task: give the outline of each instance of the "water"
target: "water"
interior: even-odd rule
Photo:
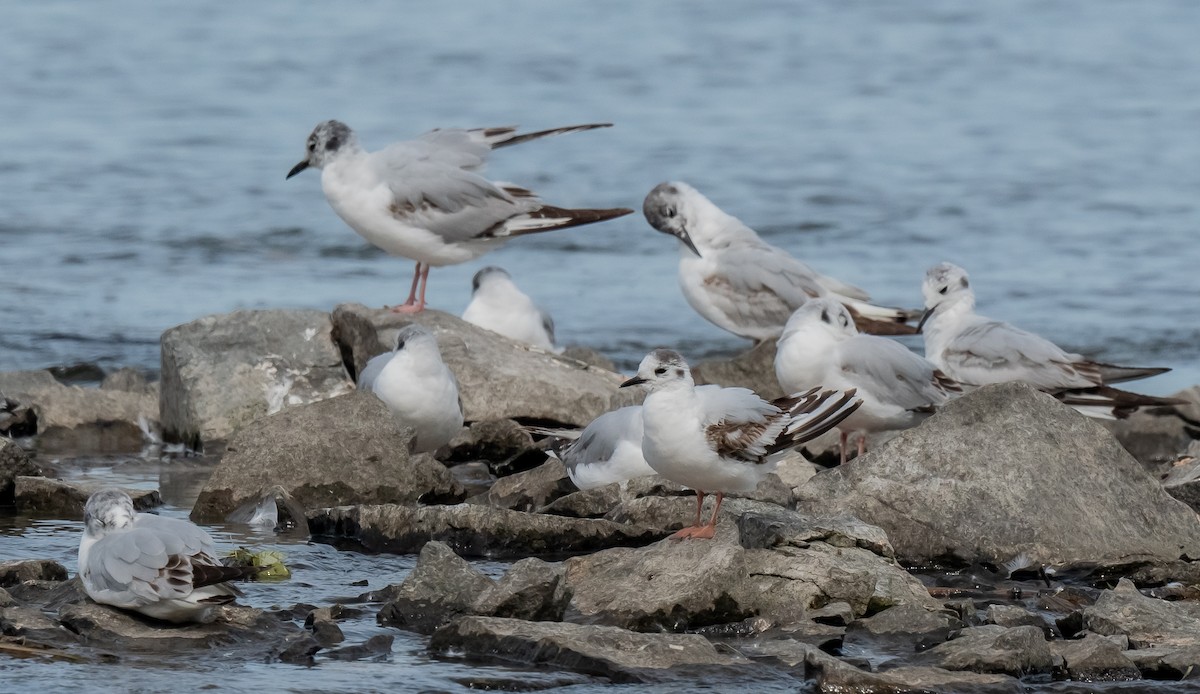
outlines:
[[[683,179],[818,270],[864,286],[882,303],[917,306],[924,269],[945,259],[971,271],[982,310],[1107,361],[1170,366],[1174,372],[1137,385],[1160,395],[1200,382],[1200,273],[1196,272],[1200,143],[1194,135],[1200,112],[1200,4],[1184,0],[1141,3],[1081,0],[962,3],[775,2],[421,3],[304,4],[271,0],[233,5],[116,2],[88,5],[46,0],[6,8],[0,55],[0,370],[86,361],[156,370],[161,331],[204,314],[259,307],[331,307],[342,301],[396,304],[407,292],[411,263],[373,251],[332,214],[312,173],[284,182],[314,124],[333,116],[351,124],[372,149],[435,127],[522,124],[530,129],[605,119],[617,127],[502,150],[489,174],[532,187],[556,205],[634,207],[660,180]],[[470,275],[486,264],[502,265],[555,316],[561,340],[599,348],[628,369],[652,346],[673,345],[689,356],[733,353],[747,344],[704,322],[685,304],[676,285],[677,244],[635,215],[601,225],[521,239],[471,264],[433,270],[428,294],[434,307],[458,313],[467,305]],[[383,689],[415,672],[446,689],[460,666],[423,658],[419,639],[394,631],[398,643],[390,666],[322,663],[318,682],[336,690],[364,671]],[[346,594],[339,570],[398,581],[412,558],[363,557],[303,543],[284,548],[309,571],[321,597]],[[4,551],[72,561],[76,528],[53,523],[6,531]],[[143,470],[138,482],[163,487],[172,513],[183,513],[200,472]],[[54,677],[95,683],[92,669],[54,667]],[[268,667],[245,664],[246,683],[278,676]],[[100,479],[130,474],[101,462],[86,468]],[[30,683],[46,677],[44,666],[16,663]],[[311,590],[281,583],[280,604]],[[226,677],[223,667],[196,676],[201,684]]]

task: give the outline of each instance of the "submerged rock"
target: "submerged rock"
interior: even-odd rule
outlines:
[[[353,385],[343,365],[341,353],[331,337],[333,327],[328,313],[314,310],[246,310],[220,315],[211,315],[167,330],[161,337],[161,419],[165,439],[216,451],[235,431],[256,418],[289,408],[330,398],[353,390]]]
[[[24,514],[36,516],[69,519],[83,519],[85,503],[93,492],[113,485],[96,482],[70,482],[42,477],[23,477],[16,477],[14,488],[14,505]],[[133,501],[135,510],[146,511],[162,505],[163,501],[157,490],[123,489]]]
[[[459,615],[474,613],[472,607],[479,598],[494,582],[455,554],[451,548],[442,542],[430,541],[422,548],[416,565],[412,571],[392,593],[393,597],[381,609],[377,616],[378,624],[429,634]]]
[[[42,470],[25,451],[10,439],[0,437],[0,506],[8,506],[14,503],[15,480],[19,476],[38,476],[42,474]]]
[[[439,503],[460,501],[466,494],[447,469],[428,454],[409,453],[412,431],[404,428],[379,399],[370,394],[356,392],[315,403],[295,407],[248,424],[229,441],[228,448],[197,499],[191,515],[196,522],[218,522],[244,503],[256,501],[276,486],[281,487],[299,504],[307,509],[353,503]]]
[[[1022,553],[1037,562],[1055,564],[1087,563],[1110,564],[1175,560],[1181,556],[1200,557],[1200,521],[1192,510],[1174,499],[1099,425],[1025,384],[1012,383],[982,388],[955,401],[920,426],[904,432],[852,464],[819,474],[799,489],[802,507],[817,513],[848,512],[885,530],[900,559],[907,563],[954,560],[967,564],[985,560],[999,565]]]
[[[52,560],[37,560],[0,561],[0,588],[7,588],[28,581],[67,581],[67,570],[59,563]]]

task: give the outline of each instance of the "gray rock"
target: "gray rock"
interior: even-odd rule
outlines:
[[[793,452],[777,463],[774,473],[784,485],[793,490],[801,486],[807,482],[822,469],[818,466],[806,459],[797,450]]]
[[[1056,662],[1042,631],[1036,627],[1026,626],[1009,629],[995,625],[986,625],[962,630],[958,637],[929,649],[917,657],[917,663],[929,664],[950,670],[965,670],[1009,674],[1017,677],[1050,671]]]
[[[154,429],[157,425],[159,405],[157,397],[152,393],[135,393],[65,385],[57,381],[48,371],[0,373],[0,391],[28,406],[37,418],[37,449],[43,454],[139,452],[145,442],[143,427]]]
[[[513,419],[495,419],[474,422],[460,432],[447,446],[449,452],[442,458],[449,463],[464,461],[486,461],[497,467],[503,467],[504,463],[522,455],[540,451],[529,432]]]
[[[1156,474],[1195,438],[1196,425],[1188,423],[1180,414],[1200,414],[1200,386],[1195,386],[1171,396],[1188,400],[1193,404],[1168,408],[1142,408],[1125,419],[1103,422],[1106,427],[1132,456]],[[1193,418],[1191,422],[1200,421]]]
[[[1052,653],[1062,659],[1068,675],[1071,679],[1091,682],[1132,680],[1141,678],[1139,670],[1118,645],[1106,638],[1095,634],[1087,634],[1082,640],[1071,640],[1051,641],[1049,645]]]
[[[614,483],[586,490],[575,491],[556,499],[539,510],[542,513],[580,518],[597,518],[605,516],[622,501],[623,496],[620,484]]]
[[[35,476],[43,474],[41,469],[24,450],[11,440],[0,436],[0,506],[9,506],[13,504],[14,500],[15,479],[19,476]]]
[[[941,635],[943,641],[952,629],[960,629],[963,625],[959,620],[946,612],[932,611],[918,604],[902,604],[882,611],[869,617],[855,621],[849,626],[848,635],[859,633],[865,638],[887,638],[906,637],[914,640],[918,637],[933,635]]]
[[[1163,488],[1173,497],[1186,504],[1194,510],[1200,510],[1200,458],[1189,456],[1177,461],[1166,469],[1166,473],[1162,480]]]
[[[31,560],[0,561],[0,588],[7,588],[28,581],[67,581],[67,570],[59,563],[52,560],[40,560]]]
[[[818,623],[836,626],[846,626],[855,620],[855,614],[852,606],[848,603],[839,601],[831,603],[819,608],[812,610],[808,613],[808,618]]]
[[[16,602],[9,592],[3,588],[0,588],[0,608],[14,606]]]
[[[894,688],[890,690],[880,687],[868,690],[874,694],[891,691],[901,694],[916,692],[932,692],[942,694],[958,694],[964,692],[975,694],[1021,694],[1027,690],[1018,679],[1007,675],[957,671],[933,667],[907,666],[888,669],[877,674],[879,678]],[[839,686],[840,681],[827,677],[823,691],[840,693],[850,691]]]
[[[645,682],[671,677],[671,670],[701,666],[743,666],[749,662],[740,656],[720,654],[703,636],[676,634],[644,634],[606,626],[540,622],[488,617],[461,617],[435,632],[429,644],[430,651],[437,653],[461,653],[470,658],[487,660],[503,664],[544,665],[610,678],[613,682]]]
[[[548,563],[536,558],[527,558],[514,563],[500,580],[486,588],[472,607],[474,614],[537,621],[562,621],[570,596],[565,580],[565,567],[560,563]]]
[[[100,385],[101,390],[112,390],[148,394],[158,395],[158,384],[150,382],[144,373],[131,367],[124,367],[110,373],[106,374]]]
[[[100,489],[113,486],[102,482],[70,482],[42,477],[21,476],[16,478],[14,486],[14,505],[25,515],[69,519],[82,519],[86,502],[90,495]],[[163,502],[158,490],[123,489],[133,500],[135,511],[145,511],[161,506]]]
[[[468,502],[521,511],[535,511],[550,502],[575,490],[574,486],[567,476],[564,465],[558,459],[551,459],[536,468],[498,479],[486,493],[468,500]]]
[[[631,479],[629,489],[621,495],[623,500],[604,517],[619,522],[634,523],[656,528],[664,532],[692,525],[696,516],[696,502],[694,493],[665,481],[668,486],[687,496],[655,496],[637,495]],[[770,509],[786,514],[789,510],[768,502],[757,501],[753,498],[726,497],[721,509],[721,518],[737,523],[739,517],[750,510]],[[701,518],[702,522],[708,522],[715,504],[715,496],[709,495],[705,500]],[[757,496],[759,491],[775,489],[772,475],[768,475],[755,491],[748,494],[752,497]],[[653,480],[653,476],[639,479]]]
[[[344,368],[341,353],[331,336],[333,326],[327,313],[314,310],[248,310],[205,317],[167,330],[161,337],[161,420],[165,438],[214,452],[239,428],[259,417],[349,392],[354,386]]]
[[[751,389],[765,399],[772,400],[786,395],[775,378],[774,361],[777,346],[773,340],[767,340],[732,358],[708,360],[696,364],[691,371],[697,384],[715,384],[727,387],[742,387]]]
[[[947,405],[940,413],[849,465],[819,474],[800,489],[802,507],[816,513],[848,512],[885,530],[902,562],[915,563],[953,558],[966,563],[985,561],[1000,564],[1023,552],[1036,562],[1055,564],[1088,563],[1105,565],[1200,556],[1200,521],[1192,510],[1174,499],[1100,426],[1025,384],[1010,383],[982,388]]]
[[[360,660],[368,658],[374,658],[385,657],[391,653],[394,637],[390,635],[378,634],[369,638],[365,642],[330,651],[323,654],[332,660],[347,661]]]
[[[573,519],[470,504],[450,506],[428,506],[415,508],[395,505],[367,505],[319,509],[309,512],[309,531],[318,538],[353,539],[371,552],[415,553],[430,540],[444,541],[462,556],[506,558],[591,551],[607,547],[645,544],[661,537],[662,533],[653,529],[592,519]]]
[[[1050,627],[1044,618],[1017,605],[1010,605],[995,604],[987,606],[986,617],[988,623],[995,624],[1007,628],[1022,626],[1033,626],[1045,630]]]
[[[592,367],[611,372],[619,372],[614,362],[606,356],[597,351],[587,347],[578,345],[568,345],[563,350],[559,356],[569,359],[581,362]]]
[[[465,492],[470,496],[477,496],[486,493],[496,481],[497,477],[491,472],[487,464],[482,462],[458,463],[449,468],[452,475],[463,487]]]
[[[1133,664],[1144,677],[1157,680],[1192,680],[1200,678],[1200,645],[1189,646],[1155,647],[1125,651],[1123,655]]]
[[[443,358],[458,380],[465,418],[469,422],[497,419],[524,419],[583,426],[602,413],[633,402],[638,394],[618,390],[622,376],[523,345],[439,311],[427,310],[414,316],[398,314],[387,310],[373,310],[357,304],[342,304],[333,311],[337,340],[350,355],[355,374],[360,371],[370,357],[390,349],[396,330],[412,322],[421,323],[437,336]]]
[[[315,403],[293,407],[247,425],[230,440],[224,456],[202,489],[190,517],[198,522],[217,522],[246,502],[259,499],[269,490],[279,485],[306,509],[354,503],[436,503],[460,501],[466,494],[447,469],[427,454],[410,454],[411,430],[404,428],[381,401],[370,393],[356,392]]]
[[[1115,588],[1104,592],[1094,605],[1087,607],[1084,611],[1084,620],[1087,629],[1102,635],[1124,635],[1128,637],[1131,648],[1140,649],[1156,647],[1189,647],[1200,643],[1200,610],[1190,609],[1188,603],[1170,602],[1146,596],[1140,593],[1132,582],[1122,578]]]
[[[486,590],[494,586],[494,582],[455,554],[451,548],[442,542],[430,541],[422,548],[415,568],[393,593],[394,597],[383,606],[377,616],[378,624],[429,634],[459,615],[473,613],[472,607]]]
[[[48,617],[40,610],[30,607],[14,606],[12,607],[0,607],[0,635],[23,637],[33,641],[42,642],[59,643],[72,640],[69,633],[56,621]]]
[[[803,547],[813,541],[820,541],[836,547],[859,547],[887,558],[893,558],[895,553],[884,531],[880,528],[848,515],[824,517],[814,516],[769,505],[732,504],[731,511],[740,511],[737,520],[742,546],[749,548],[768,548],[784,545]]]
[[[30,370],[28,371],[18,371],[0,372],[0,391],[8,397],[16,397],[17,394],[61,384],[48,370]]]

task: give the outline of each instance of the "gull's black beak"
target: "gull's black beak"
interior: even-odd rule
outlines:
[[[285,178],[285,180],[290,178],[303,171],[310,166],[308,160],[304,160],[299,163],[292,168],[289,172]]]
[[[623,382],[619,387],[622,388],[639,385],[647,382],[647,379],[636,376]]]
[[[700,253],[689,236],[686,231],[681,229],[678,233],[673,234],[694,253],[699,257],[702,257]]]
[[[936,306],[929,308],[925,311],[916,328],[916,333],[918,334],[922,333],[923,327],[927,321],[933,314],[937,307]]]

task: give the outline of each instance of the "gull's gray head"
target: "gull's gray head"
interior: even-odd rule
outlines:
[[[681,355],[673,350],[661,348],[650,352],[640,363],[637,375],[622,383],[620,387],[626,387],[644,384],[648,384],[649,389],[653,391],[667,387],[683,385],[689,386],[694,385],[689,366]]]
[[[86,528],[85,532],[95,536],[101,535],[108,531],[127,527],[132,523],[135,516],[135,512],[131,498],[125,492],[115,488],[106,488],[93,493],[89,498],[85,506],[84,517]]]
[[[345,124],[336,120],[330,120],[318,124],[308,138],[306,145],[306,157],[289,171],[286,178],[291,177],[310,167],[321,169],[341,152],[357,148],[357,139],[353,131]]]
[[[472,283],[472,295],[478,292],[486,282],[498,280],[511,280],[510,274],[502,268],[495,266],[489,266],[480,270],[473,276]]]
[[[678,182],[665,182],[656,186],[645,198],[642,211],[648,223],[656,230],[676,237],[699,257],[701,255],[688,233],[688,223],[689,211],[687,203],[688,196],[698,193],[687,184]]]
[[[926,310],[918,326],[919,333],[924,324],[939,308],[966,301],[973,306],[974,297],[966,271],[960,267],[948,262],[943,262],[929,269],[926,274],[922,287]]]
[[[434,354],[438,354],[436,337],[420,324],[412,323],[401,328],[397,335],[394,351],[398,352],[405,351],[427,351],[431,349]]]
[[[808,300],[790,316],[784,330],[784,335],[805,328],[822,329],[835,336],[853,336],[858,332],[852,316],[847,308],[838,300],[828,297],[822,297]]]

